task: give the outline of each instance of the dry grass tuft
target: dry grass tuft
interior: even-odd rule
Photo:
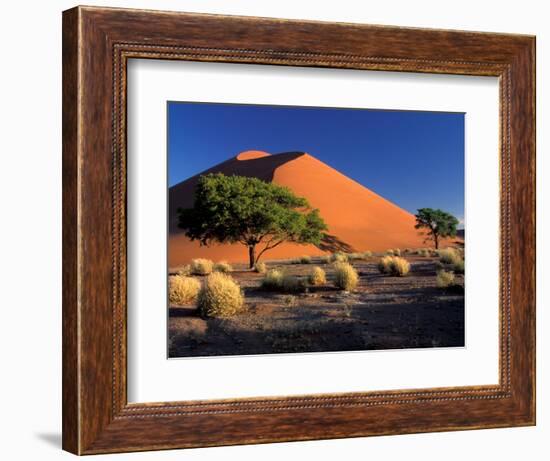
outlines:
[[[357,272],[352,265],[346,262],[338,262],[334,264],[335,278],[334,284],[338,288],[347,291],[353,291],[356,287],[359,281],[359,277]]]
[[[441,288],[446,288],[454,284],[454,273],[443,270],[439,270],[436,277],[437,286]]]
[[[394,249],[393,252],[394,255],[397,256],[401,256],[401,250],[399,249]]]
[[[240,287],[229,275],[219,272],[214,272],[206,278],[205,282],[198,295],[197,301],[197,305],[200,315],[204,317],[230,317],[241,312],[244,308],[244,297]]]
[[[331,255],[324,255],[320,257],[320,262],[324,264],[327,264],[331,262]]]
[[[284,273],[280,270],[276,269],[272,269],[267,271],[261,283],[262,288],[270,290],[277,290],[281,289],[284,276]]]
[[[364,251],[362,254],[363,259],[365,259],[369,258],[373,256],[373,253],[374,252],[366,250],[368,251]]]
[[[177,270],[176,274],[182,276],[187,276],[191,275],[191,270],[190,265],[184,265]]]
[[[312,270],[308,277],[308,282],[312,285],[316,286],[320,285],[324,285],[326,282],[326,276],[325,271],[321,268],[317,266],[312,269]]]
[[[169,303],[179,305],[188,303],[195,300],[201,287],[201,283],[196,279],[191,277],[177,275],[169,277]]]
[[[389,256],[393,256],[394,254],[394,250],[392,249],[388,249],[385,251],[385,255]]]
[[[339,252],[335,253],[334,253],[331,258],[331,261],[336,263],[343,262],[348,262],[348,258],[347,254]]]
[[[228,262],[224,261],[219,261],[218,263],[214,264],[213,270],[216,272],[229,273],[233,271],[232,267]]]
[[[410,266],[409,262],[405,259],[397,256],[386,256],[380,259],[378,264],[378,268],[381,273],[396,276],[404,276],[408,274],[410,270]]]
[[[282,279],[281,288],[283,292],[292,293],[298,293],[306,291],[307,287],[306,280],[300,277],[287,274],[284,274]]]
[[[442,263],[454,265],[462,261],[462,258],[459,252],[452,248],[446,248],[448,249],[443,249],[438,251],[438,254],[440,259]]]
[[[194,275],[207,275],[211,273],[214,265],[212,261],[207,259],[200,258],[196,259],[193,259],[191,263],[191,273]]]
[[[307,255],[304,255],[299,258],[300,265],[301,264],[310,264],[311,262],[311,257]]]
[[[267,265],[263,262],[257,262],[254,267],[254,271],[261,274],[265,274],[267,271]]]

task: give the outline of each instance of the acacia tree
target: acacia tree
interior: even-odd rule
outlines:
[[[442,238],[451,237],[455,237],[457,232],[457,226],[459,221],[451,214],[439,209],[425,208],[420,208],[415,216],[416,218],[416,222],[415,229],[427,229],[427,239],[432,239],[437,250],[439,247],[439,240]]]
[[[184,229],[186,236],[192,240],[199,240],[202,245],[209,245],[213,243],[240,243],[248,247],[249,264],[251,269],[265,252],[272,249],[285,242],[320,245],[327,227],[317,209],[312,209],[306,199],[295,195],[290,189],[254,178],[239,176],[229,176],[219,173],[201,176],[196,186],[194,208],[178,209],[179,228]]]

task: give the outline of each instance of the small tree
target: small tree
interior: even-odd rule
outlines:
[[[229,176],[220,173],[201,176],[196,186],[194,207],[186,209],[178,209],[179,225],[191,240],[199,240],[202,245],[208,245],[214,242],[221,243],[240,243],[248,247],[249,265],[251,269],[264,253],[284,242],[319,245],[327,228],[317,209],[312,209],[306,199],[295,195],[290,189],[254,178],[238,176]]]
[[[427,230],[427,240],[432,239],[437,250],[439,247],[439,242],[441,238],[451,237],[455,237],[457,232],[457,226],[459,222],[454,216],[440,209],[420,208],[415,216],[416,218],[416,223],[415,228]]]

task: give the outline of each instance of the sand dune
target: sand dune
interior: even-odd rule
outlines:
[[[413,215],[310,155],[303,152],[292,152],[273,155],[260,151],[246,151],[200,174],[221,172],[225,174],[254,177],[288,187],[298,195],[307,198],[313,208],[318,208],[328,227],[329,236],[320,248],[310,245],[283,244],[263,255],[267,259],[280,259],[300,256],[304,254],[318,255],[339,250],[351,252],[368,250],[381,251],[390,248],[422,247],[427,245],[414,227],[415,219]],[[214,245],[210,247],[200,246],[198,242],[191,242],[177,226],[177,207],[192,207],[194,190],[199,174],[169,188],[169,238],[168,263],[171,268],[189,262],[192,258],[203,257],[215,260],[227,260],[231,262],[247,261],[247,249],[242,245]]]

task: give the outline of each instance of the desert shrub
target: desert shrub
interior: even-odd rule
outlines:
[[[288,274],[284,274],[282,279],[281,286],[282,291],[290,293],[294,293],[301,292],[305,291],[307,287],[306,280],[300,277]]]
[[[395,256],[401,256],[401,250],[399,249],[394,249],[393,251]]]
[[[320,257],[320,262],[326,264],[330,263],[331,261],[331,256],[329,255],[324,255]]]
[[[232,272],[233,268],[232,267],[228,262],[224,261],[219,261],[218,263],[214,264],[213,270],[216,272],[228,273]]]
[[[266,289],[272,290],[276,290],[281,289],[284,275],[282,271],[276,269],[272,269],[267,271],[261,283],[261,286]]]
[[[385,252],[385,254],[389,256],[393,256],[394,254],[394,250],[392,249],[387,249]]]
[[[372,251],[367,251],[369,250],[365,251],[362,254],[363,259],[369,258],[373,256],[373,255]]]
[[[380,260],[378,264],[378,268],[381,273],[388,274],[395,276],[404,276],[408,274],[410,270],[410,266],[409,262],[405,259],[397,256],[385,256]]]
[[[452,248],[448,248],[443,250],[439,250],[439,256],[442,263],[454,265],[460,262],[462,259],[461,255],[455,250]]]
[[[390,272],[390,266],[392,258],[392,256],[383,256],[378,263],[378,268],[381,273],[385,274],[389,274]]]
[[[284,296],[283,297],[283,303],[288,307],[295,307],[297,304],[297,300],[296,296],[290,295],[286,295]]]
[[[441,270],[437,272],[436,281],[438,287],[442,288],[446,288],[454,284],[454,273],[443,270]]]
[[[169,277],[169,300],[171,304],[184,304],[193,301],[197,296],[201,287],[201,283],[197,279],[190,277],[177,275]]]
[[[213,269],[213,263],[211,260],[200,258],[196,259],[193,259],[191,263],[191,273],[194,275],[207,275],[211,273]]]
[[[359,277],[357,272],[352,265],[346,262],[339,262],[334,264],[335,278],[334,283],[337,288],[347,291],[353,291],[356,287],[358,283]]]
[[[461,259],[452,266],[455,273],[463,274],[465,270],[465,264],[463,259]]]
[[[430,255],[430,250],[428,249],[424,248],[422,249],[418,249],[417,251],[417,255],[424,257],[429,257]]]
[[[177,270],[177,275],[183,276],[187,276],[191,275],[191,270],[190,265],[184,265]]]
[[[304,255],[299,258],[299,262],[302,264],[310,264],[311,262],[311,257],[307,255]]]
[[[390,273],[395,276],[404,276],[408,274],[410,270],[410,264],[406,259],[396,256],[391,259],[392,260],[390,264]]]
[[[244,297],[240,287],[229,275],[219,272],[214,272],[206,278],[205,282],[198,294],[197,301],[197,305],[200,315],[204,317],[230,317],[242,311],[244,307]]]
[[[321,268],[317,266],[313,268],[308,277],[308,282],[312,285],[322,285],[326,283],[326,276],[325,271]]]
[[[348,257],[347,254],[339,252],[337,252],[332,255],[331,260],[333,262],[346,262],[348,261]]]
[[[364,254],[362,253],[355,252],[353,253],[348,253],[347,256],[349,261],[353,261],[362,259],[364,258]]]
[[[261,274],[265,274],[267,271],[267,265],[263,262],[257,262],[254,267],[254,271]]]

